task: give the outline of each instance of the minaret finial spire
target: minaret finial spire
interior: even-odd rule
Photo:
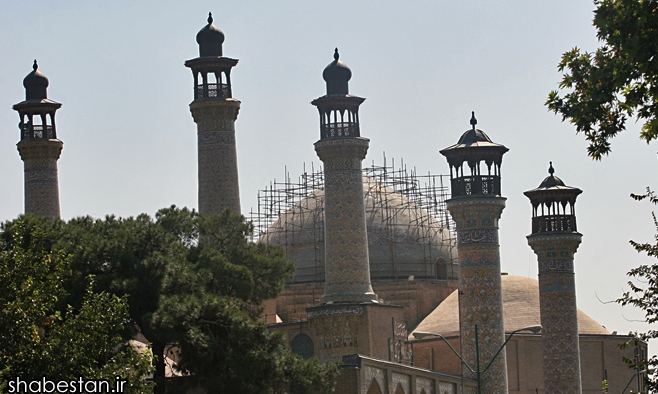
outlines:
[[[35,72],[38,68],[37,60],[35,59],[34,60],[33,65],[33,69]]]
[[[335,49],[334,56],[334,58],[337,62],[339,58],[339,54],[337,46]]]
[[[470,120],[470,124],[472,125],[474,131],[477,123],[477,119],[475,117],[474,111],[472,111],[472,116]]]
[[[207,21],[208,21],[208,24],[212,24],[213,23],[213,19],[212,14],[210,11],[209,14]]]
[[[554,169],[552,165],[552,161],[549,161],[549,167],[548,171],[551,176],[554,174]]]

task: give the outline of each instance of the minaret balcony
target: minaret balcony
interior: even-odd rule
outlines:
[[[194,92],[194,97],[196,101],[196,99],[209,98],[225,99],[231,97],[230,88],[229,84],[219,83],[209,83],[197,85]]]
[[[532,234],[556,232],[577,232],[576,226],[575,215],[544,215],[535,217],[532,220]]]
[[[321,138],[323,139],[327,138],[346,137],[360,137],[360,130],[358,122],[336,122],[332,123],[321,125]]]
[[[486,176],[467,176],[451,179],[451,183],[452,197],[483,196],[501,196],[500,176],[484,175]]]
[[[54,139],[56,138],[54,130],[52,125],[38,125],[28,126],[26,125],[22,127],[22,136],[21,140],[42,139]]]

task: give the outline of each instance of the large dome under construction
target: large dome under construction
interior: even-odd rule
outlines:
[[[363,184],[371,280],[400,279],[456,279],[456,245],[444,204],[448,189],[443,186],[441,176],[426,175],[420,177],[403,170],[394,171],[386,167],[369,167],[364,169]],[[256,225],[258,241],[283,247],[287,257],[295,263],[296,272],[290,283],[324,282],[324,194],[322,171],[302,175],[299,183],[275,183],[270,189],[262,191],[259,197],[259,217],[252,212],[251,218]]]

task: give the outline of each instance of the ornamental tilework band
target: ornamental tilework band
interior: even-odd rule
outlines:
[[[545,273],[540,275],[540,301],[541,321],[543,328],[542,336],[543,340],[543,355],[545,390],[546,394],[573,393],[581,393],[581,384],[577,308],[573,273]]]
[[[237,119],[240,107],[240,101],[232,99],[226,100],[196,101],[189,105],[194,120],[201,129],[205,131],[216,131],[220,130],[227,131],[235,131],[233,122]]]
[[[26,183],[39,183],[43,185],[50,184],[57,185],[58,174],[57,173],[57,168],[44,168],[42,169],[37,168],[33,169],[24,169],[24,179]]]
[[[241,212],[239,196],[239,185],[234,123],[240,107],[240,102],[236,100],[215,100],[194,102],[189,106],[194,119],[197,124],[198,137],[198,162],[199,212],[207,214],[221,212],[227,208],[236,214]]]
[[[462,353],[465,361],[475,369],[477,364],[475,327],[477,324],[478,334],[477,340],[479,347],[480,365],[483,370],[498,352],[496,359],[486,372],[481,374],[482,391],[486,393],[507,393],[507,372],[505,352],[498,353],[504,342],[503,310],[500,259],[498,240],[498,221],[505,204],[505,198],[464,198],[447,200],[448,208],[457,225],[458,243],[458,260],[460,269],[459,282]],[[466,371],[470,378],[475,378],[475,374]]]
[[[212,132],[202,133],[198,134],[198,141],[199,145],[212,144],[219,144],[234,145],[236,141],[235,140],[235,134],[232,130],[231,132]]]
[[[453,199],[446,201],[448,208],[459,232],[471,229],[497,229],[500,216],[505,206],[505,198],[500,197],[498,198],[467,198]]]
[[[571,292],[575,293],[574,273],[570,272],[544,272],[539,274],[539,284],[540,292]]]
[[[531,235],[527,237],[529,246],[531,247],[537,256],[539,261],[552,260],[573,260],[576,252],[581,242],[582,235],[578,233],[567,234]]]
[[[544,273],[555,272],[569,272],[573,273],[574,269],[573,260],[567,259],[565,260],[542,260],[538,261],[539,271],[540,274]]]
[[[471,229],[469,230],[462,230],[457,232],[457,239],[458,245],[464,245],[474,243],[489,243],[498,244],[498,231],[495,229]]]
[[[329,184],[334,185],[345,185],[349,184],[351,185],[363,182],[363,178],[362,171],[358,170],[335,170],[333,171],[327,171],[325,179],[325,185]]]
[[[363,197],[363,183],[361,179],[361,161],[365,155],[368,145],[368,139],[341,139],[340,141],[328,140],[318,141],[315,145],[318,155],[325,165],[325,291],[321,302],[368,302],[378,299],[371,286],[364,202]],[[328,161],[333,161],[333,167],[327,165]]]
[[[54,140],[32,141],[22,141],[17,146],[21,157],[24,163],[24,185],[25,213],[48,217],[52,218],[60,216],[60,211],[58,179],[57,161],[61,153],[63,144],[60,140]]]
[[[359,306],[344,306],[337,308],[324,308],[315,310],[311,310],[307,312],[307,317],[309,320],[317,317],[332,316],[357,315],[363,314],[363,309]]]

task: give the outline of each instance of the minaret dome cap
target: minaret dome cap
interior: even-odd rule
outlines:
[[[26,90],[26,100],[39,100],[47,98],[47,88],[49,85],[49,81],[47,77],[42,73],[38,70],[38,66],[36,58],[33,64],[33,71],[26,76],[23,81],[23,85]]]
[[[554,176],[554,172],[555,172],[551,162],[549,162],[549,176],[544,179],[539,186],[539,188],[549,188],[557,186],[566,186],[562,180],[556,176]]]
[[[215,56],[222,56],[222,45],[225,39],[225,35],[218,27],[213,24],[213,20],[212,13],[209,13],[208,20],[207,18],[208,24],[199,31],[196,36],[196,40],[199,45],[200,57]]]
[[[350,69],[346,64],[339,60],[338,48],[335,48],[334,57],[334,61],[329,64],[324,70],[322,74],[327,86],[327,95],[345,95],[349,94],[348,83],[352,76],[352,73]]]

